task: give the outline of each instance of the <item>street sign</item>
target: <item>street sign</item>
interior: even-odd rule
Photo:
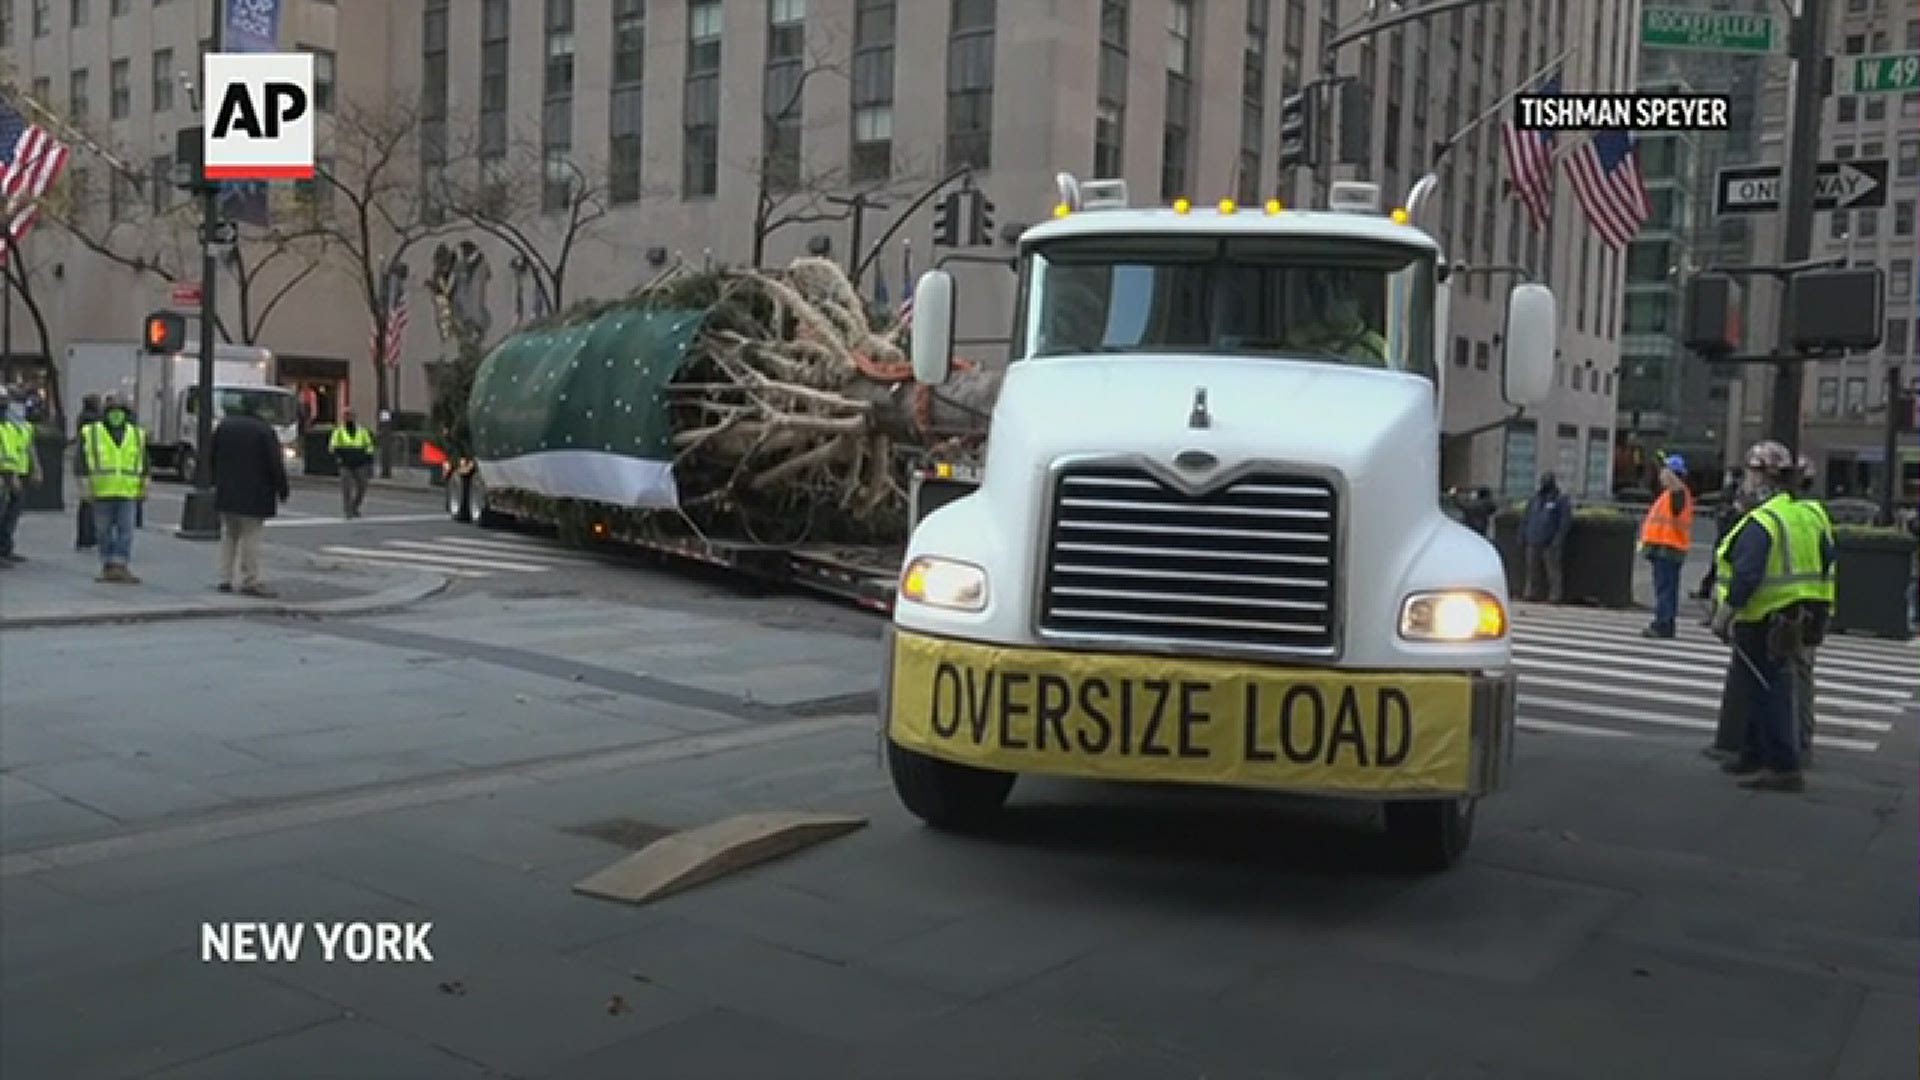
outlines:
[[[1775,17],[1767,14],[1663,8],[1647,8],[1642,12],[1641,43],[1644,47],[1716,52],[1755,53],[1773,53],[1783,41]]]
[[[1884,159],[1852,159],[1821,162],[1816,180],[1815,211],[1883,208],[1887,201],[1888,160]],[[1778,212],[1781,207],[1781,167],[1776,165],[1722,169],[1717,175],[1715,214],[1750,214]]]
[[[200,229],[200,239],[203,244],[218,246],[231,246],[237,243],[239,236],[238,223],[233,221],[216,221],[210,225],[203,223]]]
[[[170,305],[176,308],[198,309],[202,304],[203,296],[200,284],[188,282],[176,282],[171,286]]]
[[[1897,93],[1920,90],[1920,54],[1909,53],[1856,57],[1840,68],[1837,93]]]

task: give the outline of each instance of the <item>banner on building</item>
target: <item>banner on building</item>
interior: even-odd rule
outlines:
[[[222,38],[222,52],[238,52],[269,53],[278,51],[278,38],[283,0],[226,0],[225,9],[226,15]]]

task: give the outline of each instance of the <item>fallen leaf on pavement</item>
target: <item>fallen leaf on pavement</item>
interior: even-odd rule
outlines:
[[[453,996],[465,996],[466,990],[464,983],[458,980],[440,982],[437,987],[441,992]]]
[[[631,1010],[621,995],[613,995],[608,1002],[606,1008],[609,1015],[617,1015]]]

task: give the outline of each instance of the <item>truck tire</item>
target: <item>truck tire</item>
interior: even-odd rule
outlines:
[[[974,768],[947,762],[900,747],[890,739],[886,740],[890,776],[897,795],[908,810],[931,827],[951,832],[976,832],[989,825],[1002,808],[1016,781],[1015,774]]]
[[[444,484],[447,510],[450,518],[457,523],[470,523],[472,519],[471,492],[471,478],[467,474],[451,473]]]
[[[1435,872],[1449,869],[1462,857],[1471,842],[1477,800],[1470,798],[1451,799],[1386,802],[1385,814],[1388,839],[1396,851],[1399,861],[1410,869],[1427,872]]]
[[[472,520],[481,528],[492,529],[505,528],[513,522],[511,516],[492,509],[488,505],[485,485],[476,472],[468,475],[466,500]]]
[[[192,447],[183,445],[176,450],[175,457],[175,473],[178,480],[184,483],[192,483],[195,477],[195,470],[197,466],[196,456]]]

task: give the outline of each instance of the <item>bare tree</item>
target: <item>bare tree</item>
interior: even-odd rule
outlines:
[[[459,170],[447,170],[437,193],[449,215],[504,244],[532,275],[538,296],[550,312],[563,308],[571,260],[583,244],[593,238],[612,207],[603,167],[590,172],[571,157],[549,165],[538,146],[524,142],[509,154],[465,173],[466,179],[458,179]]]
[[[65,431],[65,414],[58,367],[54,354],[50,329],[42,309],[34,292],[35,268],[29,265],[11,228],[0,228],[0,243],[4,243],[5,260],[3,269],[8,287],[21,299],[34,325],[41,352],[46,364],[48,395],[51,402],[54,424]]]
[[[448,226],[418,179],[415,138],[420,119],[417,108],[393,101],[370,107],[347,101],[341,103],[333,119],[335,160],[316,170],[317,193],[311,223],[354,280],[371,321],[374,339],[385,340],[389,330],[388,281],[415,246],[446,231]],[[382,417],[390,416],[395,389],[385,364],[376,370],[377,408]],[[391,459],[383,453],[383,471],[390,471]]]

